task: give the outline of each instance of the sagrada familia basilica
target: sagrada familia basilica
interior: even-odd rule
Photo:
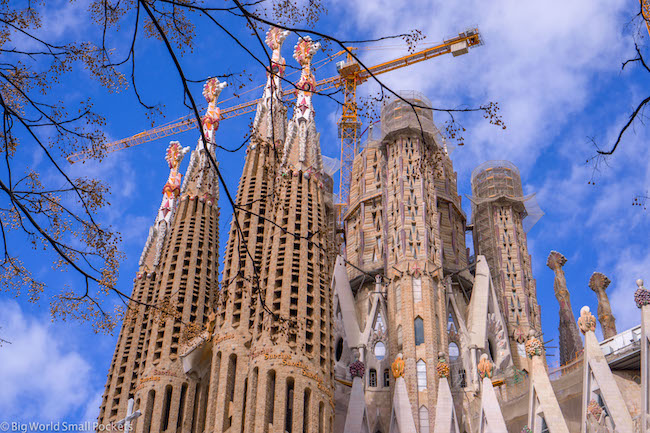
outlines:
[[[477,167],[471,175],[470,220],[464,211],[448,149],[433,121],[429,100],[413,91],[382,105],[380,132],[373,131],[353,163],[349,202],[337,223],[331,170],[321,151],[312,97],[316,82],[309,65],[320,46],[307,37],[299,39],[292,54],[302,69],[292,118],[281,96],[285,62],[280,51],[288,32],[273,28],[266,35],[273,56],[263,96],[258,105],[235,202],[234,214],[219,277],[219,193],[214,141],[221,114],[215,104],[225,84],[211,78],[203,89],[209,105],[195,151],[172,141],[166,155],[170,171],[159,210],[139,262],[128,319],[123,324],[108,375],[98,423],[145,433],[171,432],[212,433],[331,433],[620,432],[647,431],[648,397],[647,329],[650,324],[650,294],[640,281],[635,297],[643,325],[618,333],[605,290],[610,282],[605,275],[595,272],[588,284],[598,297],[598,315],[604,340],[596,338],[596,317],[585,307],[575,319],[563,270],[567,260],[559,252],[551,252],[546,263],[555,274],[554,290],[560,307],[560,368],[549,371],[541,328],[540,311],[525,230],[535,218],[531,196],[524,196],[519,170],[508,161],[489,161]],[[183,177],[179,171],[182,160],[189,152],[189,165]],[[465,243],[468,231],[472,236],[474,256]]]

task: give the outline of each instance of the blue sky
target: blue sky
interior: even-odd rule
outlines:
[[[544,265],[551,249],[562,252],[569,261],[564,267],[576,317],[582,304],[596,310],[596,298],[587,285],[593,271],[604,272],[612,281],[609,291],[619,332],[640,322],[632,297],[637,277],[650,280],[649,213],[631,205],[634,195],[644,193],[650,184],[648,132],[639,122],[626,136],[620,149],[599,172],[584,162],[595,153],[590,137],[605,145],[612,142],[634,106],[647,95],[648,75],[635,66],[621,72],[621,62],[633,56],[633,37],[639,24],[630,22],[638,10],[637,1],[574,0],[570,1],[524,2],[512,0],[451,2],[414,0],[406,8],[399,2],[384,0],[353,2],[327,1],[328,11],[316,28],[341,39],[363,39],[420,29],[427,37],[426,42],[435,42],[478,24],[486,44],[459,58],[446,56],[381,76],[382,81],[395,90],[415,89],[427,95],[437,107],[452,107],[498,101],[507,130],[491,126],[478,114],[459,118],[467,130],[464,145],[452,153],[461,194],[469,194],[471,169],[489,159],[509,159],[520,168],[526,193],[536,192],[539,204],[546,214],[527,235],[546,339],[557,343],[558,307],[553,294],[553,272]],[[86,326],[74,323],[51,322],[46,297],[36,305],[3,293],[0,303],[0,335],[14,343],[0,347],[0,418],[74,421],[95,418],[117,336],[94,335]],[[114,225],[123,235],[122,247],[127,257],[120,270],[119,288],[130,292],[138,260],[161,198],[161,190],[169,172],[163,156],[169,138],[115,153],[99,164],[91,163],[70,167],[71,174],[97,176],[112,184],[111,205],[100,214],[101,221]],[[83,71],[75,71],[63,79],[60,96],[71,101],[91,95],[99,111],[107,117],[106,133],[115,140],[150,128],[130,89],[110,96]],[[220,31],[202,23],[194,50],[181,61],[194,80],[244,69],[253,76],[249,88],[264,83],[264,73]],[[160,42],[145,39],[137,44],[137,82],[146,101],[165,104],[166,121],[185,115],[180,83]],[[42,33],[58,40],[93,39],[99,30],[88,22],[85,2],[50,2]],[[324,155],[338,157],[339,143],[336,133],[337,106],[323,97],[314,101]],[[56,287],[81,284],[74,276],[51,270],[51,257],[25,248],[15,238],[13,243],[33,271]],[[216,140],[226,148],[240,145],[252,119],[245,116],[222,122]],[[217,156],[231,192],[235,193],[245,152],[232,154],[220,151]],[[387,42],[397,48],[361,52],[362,59],[370,65],[405,53],[405,46],[396,40]],[[40,153],[26,147],[15,158],[52,176]],[[259,48],[239,21],[229,18],[223,22],[260,54]],[[225,244],[231,211],[222,194],[221,246]],[[288,64],[296,65],[291,55],[297,36],[291,35],[282,49]],[[174,136],[183,146],[196,146],[196,131]],[[110,38],[116,46],[130,39],[125,26]],[[334,63],[315,71],[317,80],[336,74]],[[226,105],[260,97],[259,88]],[[374,94],[378,87],[369,81],[360,94]],[[221,101],[233,96],[233,85],[222,92]],[[203,103],[200,84],[196,84],[192,94]],[[469,201],[464,199],[465,210],[470,216]],[[441,125],[447,118],[438,115],[436,121]]]

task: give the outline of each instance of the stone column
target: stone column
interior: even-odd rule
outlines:
[[[636,305],[641,311],[641,381],[642,398],[641,419],[641,433],[648,433],[648,421],[650,418],[650,368],[648,359],[648,355],[650,350],[650,292],[643,286],[643,280],[639,279],[636,282],[638,288],[635,293],[634,298]]]
[[[617,334],[614,317],[611,310],[611,306],[607,295],[605,291],[611,281],[603,274],[596,271],[591,277],[589,282],[589,286],[596,294],[598,298],[598,310],[597,308],[598,317],[602,330],[604,339],[609,339]]]
[[[554,271],[555,275],[554,286],[554,291],[560,307],[559,315],[560,319],[559,324],[559,334],[560,364],[563,365],[573,360],[582,349],[582,341],[571,306],[569,292],[567,288],[566,280],[562,269],[567,260],[560,252],[552,251],[549,255],[547,261],[547,266]]]

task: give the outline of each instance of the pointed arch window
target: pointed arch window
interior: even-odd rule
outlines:
[[[419,415],[420,433],[429,433],[430,429],[429,428],[429,415],[428,410],[425,406],[421,406],[419,410]]]
[[[457,329],[454,318],[453,317],[451,311],[448,316],[448,331],[458,332]]]
[[[422,301],[422,283],[421,278],[414,278],[413,281],[413,293],[414,303],[417,303]]]
[[[448,347],[449,351],[449,358],[452,362],[458,359],[460,354],[459,349],[456,343],[454,342],[450,342]]]
[[[416,346],[424,343],[424,331],[423,320],[422,318],[418,316],[414,321],[414,325],[415,343]]]
[[[416,364],[417,377],[417,381],[418,391],[423,391],[427,389],[426,364],[421,358]]]

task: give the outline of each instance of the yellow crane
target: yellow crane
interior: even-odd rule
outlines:
[[[483,44],[477,27],[471,28],[458,35],[432,47],[373,66],[366,69],[361,67],[351,54],[356,48],[352,47],[341,51],[330,57],[330,60],[346,53],[346,60],[337,64],[338,75],[317,82],[316,92],[322,92],[335,88],[342,88],[344,100],[339,126],[341,145],[340,196],[341,203],[345,208],[349,195],[349,185],[353,160],[357,152],[360,127],[358,116],[356,98],[356,87],[372,77],[446,54],[457,56],[468,53],[468,49]],[[191,114],[174,121],[117,141],[107,144],[106,152],[108,153],[197,128],[196,117]],[[222,120],[254,112],[259,100],[252,101],[221,109]],[[93,154],[89,151],[83,151],[68,156],[69,163],[82,162]],[[284,97],[289,100],[296,98],[297,90],[294,88],[283,92]]]

